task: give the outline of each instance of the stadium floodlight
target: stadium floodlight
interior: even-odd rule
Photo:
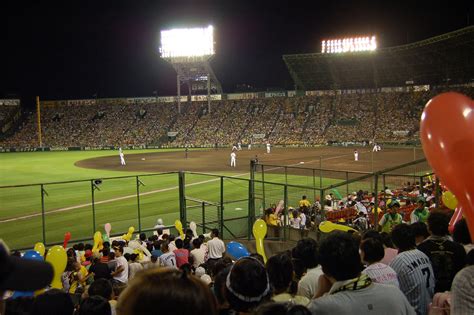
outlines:
[[[338,39],[326,40],[322,41],[321,49],[321,53],[344,53],[348,52],[371,51],[375,51],[377,48],[376,36],[360,36],[358,37],[354,37]]]
[[[205,57],[214,55],[214,38],[213,33],[214,29],[212,25],[205,28],[189,28],[165,30],[161,31],[161,40],[160,53],[162,58],[169,59],[187,57]]]

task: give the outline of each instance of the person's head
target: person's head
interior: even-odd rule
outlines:
[[[162,235],[163,233],[163,228],[159,228],[156,230],[158,235]]]
[[[163,253],[167,253],[169,250],[169,246],[168,242],[164,242],[161,244],[161,248],[160,248]]]
[[[370,265],[371,264],[378,262],[383,259],[385,253],[383,245],[381,241],[373,238],[369,238],[365,240],[360,244],[361,256],[361,260],[365,263]]]
[[[108,300],[112,299],[112,294],[113,290],[112,285],[108,280],[104,279],[97,279],[89,286],[88,291],[88,296],[92,296],[96,295],[101,296]]]
[[[405,251],[409,250],[414,249],[416,245],[415,236],[412,229],[409,225],[403,223],[395,226],[392,230],[391,234],[392,240],[395,246],[401,251]]]
[[[336,231],[329,234],[321,243],[319,250],[320,263],[325,274],[336,281],[342,281],[358,277],[362,269],[362,266],[359,253],[359,249],[356,241],[350,234],[338,231]]]
[[[77,246],[77,250],[80,251],[84,251],[84,243],[79,243],[75,246]]]
[[[176,247],[179,249],[183,248],[183,240],[181,239],[176,239],[175,242]]]
[[[429,214],[427,221],[428,223],[428,228],[431,233],[432,234],[438,236],[444,236],[448,234],[450,232],[448,231],[449,223],[450,219],[448,215],[440,211],[434,211]]]
[[[461,220],[455,224],[453,233],[453,237],[454,241],[464,245],[471,244],[472,242],[467,223],[466,219]]]
[[[115,250],[114,252],[110,252],[108,256],[108,258],[110,261],[115,259]]]
[[[229,306],[225,296],[226,288],[226,279],[229,273],[231,266],[229,265],[220,271],[216,276],[215,274],[214,281],[213,292],[216,298],[218,306],[219,309],[223,309]]]
[[[381,238],[383,243],[385,247],[392,248],[394,248],[394,245],[390,234],[386,232],[381,232],[383,233],[380,233]]]
[[[162,314],[187,315],[191,314],[202,315],[214,315],[217,313],[215,299],[208,286],[198,278],[181,271],[166,269],[149,269],[135,276],[118,300],[117,307],[117,315],[141,315],[150,314],[158,312]]]
[[[425,205],[425,199],[423,198],[418,198],[417,203],[417,209],[424,209]]]
[[[102,254],[104,257],[108,256],[108,255],[110,252],[110,248],[103,248],[102,253]]]
[[[122,256],[124,251],[123,252],[123,247],[119,246],[115,247],[114,246],[114,251],[115,257],[120,257]]]
[[[396,200],[392,200],[392,201],[388,206],[388,211],[390,214],[394,214],[398,213],[399,209],[400,209],[400,205],[398,201]]]
[[[250,257],[243,257],[236,262],[231,268],[226,280],[226,298],[232,309],[238,312],[249,312],[256,308],[261,303],[270,298],[271,292],[268,275],[263,264],[259,261]]]
[[[200,248],[201,244],[202,244],[200,239],[198,238],[197,238],[193,240],[192,243],[193,248],[197,249]]]
[[[278,254],[271,257],[267,260],[266,267],[269,278],[270,284],[273,290],[273,294],[276,295],[287,291],[292,281],[293,277],[293,267],[291,259],[289,255],[284,253],[282,254]]]
[[[256,315],[311,315],[311,313],[306,306],[290,303],[281,303],[271,302],[260,305],[254,313]]]
[[[73,314],[74,310],[74,305],[70,295],[69,294],[58,289],[52,289],[36,297],[33,306],[31,314],[71,315]]]
[[[144,233],[140,233],[139,238],[142,242],[145,242],[147,239],[146,234]]]
[[[217,237],[219,237],[219,230],[214,228],[213,230],[212,228],[211,236],[212,238]]]
[[[412,229],[415,236],[416,243],[417,245],[424,241],[426,238],[430,236],[427,226],[425,223],[419,221],[419,222],[412,223],[410,226]]]
[[[130,262],[135,262],[138,256],[138,254],[133,253],[131,254],[130,255]]]
[[[317,243],[314,239],[310,238],[305,238],[298,241],[295,247],[292,252],[293,258],[300,260],[305,268],[315,268],[319,264],[318,257],[318,252]]]
[[[111,307],[107,299],[101,296],[95,295],[89,297],[82,301],[79,307],[77,314],[80,315],[111,315]]]
[[[302,197],[302,200],[306,200],[307,198],[306,194],[305,196],[304,194]]]
[[[379,232],[375,230],[368,230],[364,232],[362,236],[362,241],[367,240],[365,239],[373,238],[379,240],[381,243],[382,239],[381,236]]]

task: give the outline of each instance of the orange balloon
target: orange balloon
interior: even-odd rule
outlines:
[[[420,134],[424,152],[432,168],[439,177],[456,197],[466,216],[471,236],[474,240],[474,120],[474,101],[467,96],[453,92],[448,92],[436,96],[427,103],[421,117]]]

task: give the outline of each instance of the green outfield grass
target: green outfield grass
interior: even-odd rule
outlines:
[[[0,154],[0,186],[47,183],[43,186],[47,194],[44,198],[46,237],[46,243],[61,242],[65,232],[71,232],[73,239],[91,238],[95,230],[102,230],[105,223],[112,223],[112,233],[123,233],[132,225],[137,231],[140,224],[142,229],[152,229],[158,218],[163,218],[165,224],[172,225],[179,215],[178,174],[135,174],[131,172],[86,169],[73,166],[76,161],[94,157],[116,155],[110,151],[67,151],[63,152],[36,152]],[[38,184],[33,186],[0,188],[0,238],[4,239],[11,248],[26,248],[42,240],[41,188]],[[231,174],[221,174],[237,177],[224,179],[224,220],[246,217],[248,213],[248,182],[240,179],[249,179],[249,173]],[[212,175],[186,174],[186,196],[215,203],[220,203],[220,178]],[[263,186],[256,183],[257,210],[272,203],[276,203],[284,198],[284,186],[267,184]],[[313,177],[291,175],[273,174],[265,174],[265,181],[305,186],[313,186]],[[199,202],[187,200],[187,220],[199,222],[203,221],[202,206]],[[311,198],[319,195],[319,191],[311,189],[288,188],[289,205],[295,205],[303,193]],[[204,215],[206,222],[219,220],[218,207],[207,204]],[[247,222],[241,219],[229,224],[233,234],[247,230]],[[92,198],[90,179],[104,178],[103,182],[94,193],[94,210],[91,204]],[[138,218],[137,175],[144,185],[140,185],[140,223]],[[323,179],[323,186],[342,181],[331,179]],[[161,150],[137,150],[129,154],[157,152]],[[82,180],[72,183],[54,183],[52,182]],[[265,196],[266,205],[260,200]],[[93,212],[95,212],[95,226],[93,222]],[[129,176],[125,178],[107,178]]]

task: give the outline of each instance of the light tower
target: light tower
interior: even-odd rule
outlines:
[[[211,113],[211,90],[215,90],[218,94],[222,93],[221,85],[214,73],[209,63],[214,55],[214,30],[212,25],[205,28],[186,28],[165,30],[161,31],[161,42],[160,51],[161,57],[172,65],[177,74],[177,90],[178,112],[181,113],[181,84],[185,82],[188,86],[188,101],[190,101],[191,93],[200,91],[207,90],[208,112]]]

